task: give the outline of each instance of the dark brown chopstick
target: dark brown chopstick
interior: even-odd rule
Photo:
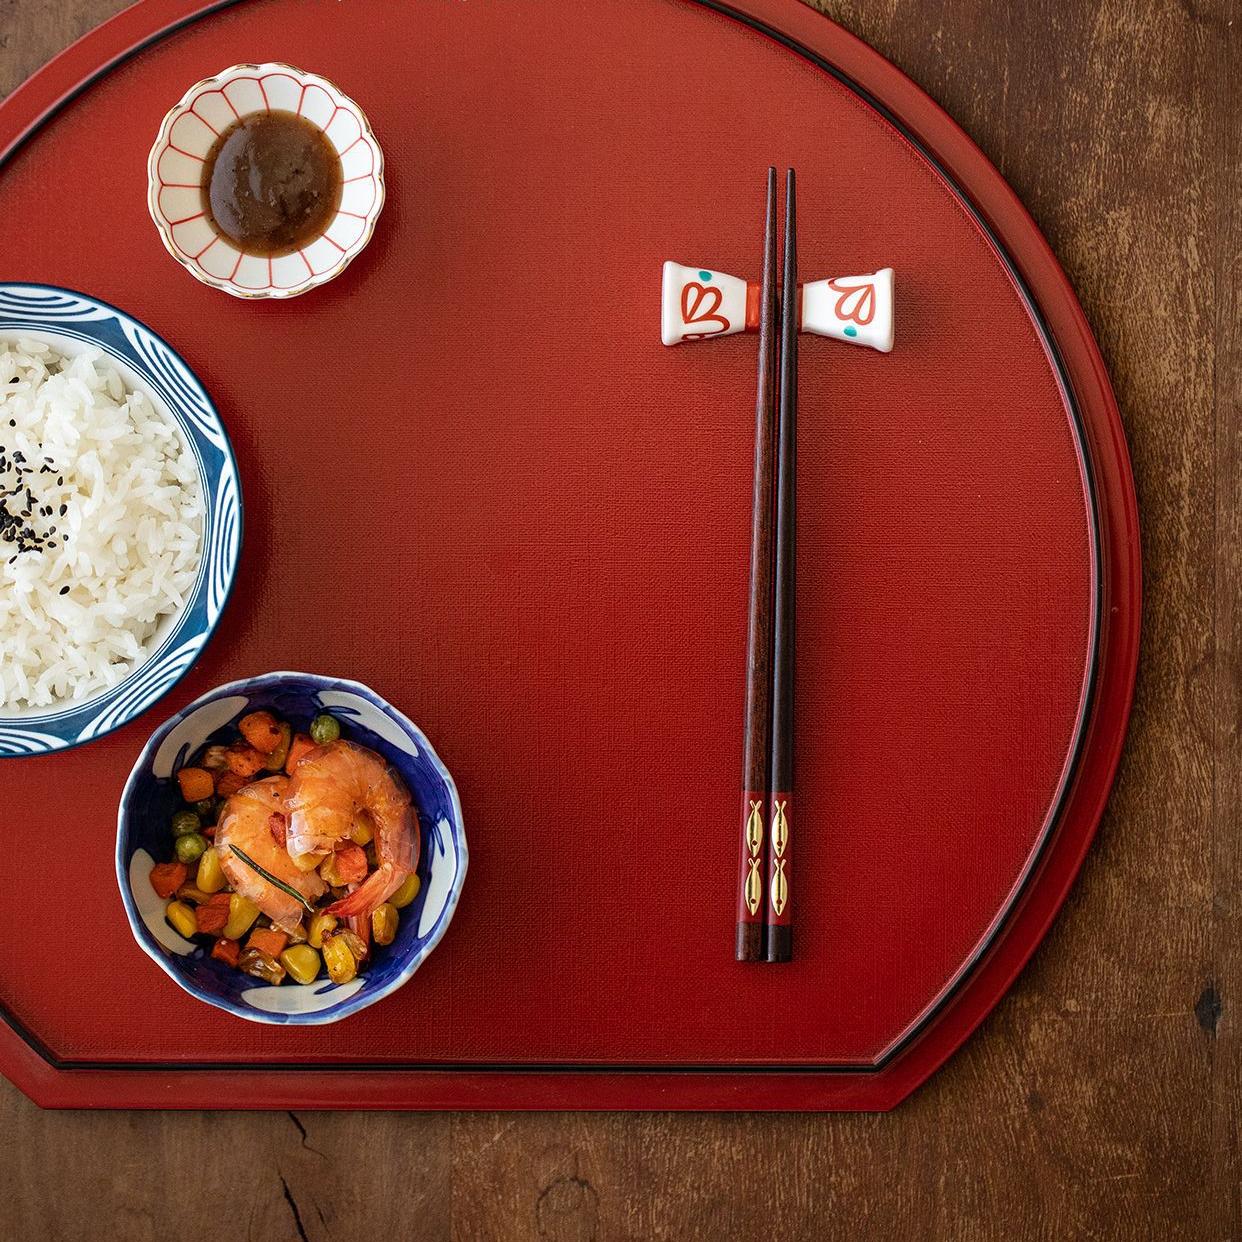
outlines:
[[[798,335],[795,174],[791,168],[787,173],[779,379],[779,387],[772,677],[772,710],[769,819],[770,825],[766,939],[766,961],[789,961],[792,956],[792,928],[790,898],[790,831],[794,807],[793,740],[796,491],[795,486]]]
[[[769,789],[770,738],[772,714],[772,527],[773,459],[776,424],[776,168],[769,168],[762,275],[757,380],[745,714],[735,957],[740,961],[764,961],[765,895],[765,820]]]

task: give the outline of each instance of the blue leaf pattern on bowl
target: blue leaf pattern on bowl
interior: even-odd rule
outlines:
[[[152,391],[179,427],[198,464],[205,503],[202,562],[193,588],[181,611],[165,623],[146,657],[117,685],[89,699],[5,717],[0,708],[0,756],[42,753],[89,741],[124,724],[156,703],[194,663],[218,623],[236,574],[240,553],[242,522],[241,497],[236,464],[228,438],[209,397],[191,370],[161,338],[120,310],[83,295],[50,286],[0,284],[0,333],[64,338],[98,347]]]
[[[164,914],[165,901],[156,894],[149,881],[150,873],[156,861],[146,849],[139,849],[132,855],[128,871],[130,887],[138,915],[147,931],[160,946],[172,953],[181,956],[189,956],[198,952],[198,946],[180,935],[167,921]]]
[[[60,739],[54,735],[41,733],[28,728],[0,728],[0,755],[18,756],[35,754],[54,749],[60,745]]]

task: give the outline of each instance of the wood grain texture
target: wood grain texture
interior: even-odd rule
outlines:
[[[629,1115],[45,1114],[0,1082],[0,1152],[11,1190],[0,1198],[0,1236],[237,1239],[389,1237],[438,1239],[925,1238],[1235,1238],[1242,1234],[1242,1059],[1234,1014],[1242,988],[1242,756],[1240,683],[1242,310],[1242,12],[1232,0],[924,0],[820,0],[820,6],[908,72],[962,124],[1017,189],[1068,270],[1109,363],[1131,442],[1142,510],[1146,584],[1144,654],[1130,742],[1104,827],[1068,905],[1034,961],[979,1033],[929,1085],[890,1117]],[[0,92],[9,90],[73,37],[122,7],[122,0],[0,0]]]

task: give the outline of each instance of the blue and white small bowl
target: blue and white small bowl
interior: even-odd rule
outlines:
[[[30,338],[45,342],[63,355],[74,356],[93,346],[107,353],[129,388],[142,392],[178,426],[196,461],[205,509],[202,560],[190,595],[182,609],[165,617],[147,645],[146,654],[117,685],[93,695],[49,707],[0,710],[0,757],[38,754],[72,747],[117,729],[153,705],[191,668],[217,625],[234,582],[240,554],[242,511],[237,465],[228,437],[208,394],[188,366],[160,337],[121,310],[89,296],[56,287],[22,283],[0,283],[0,341]]]
[[[250,1021],[295,1025],[327,1024],[362,1010],[406,984],[441,939],[453,916],[466,874],[468,856],[459,798],[453,779],[419,728],[369,688],[356,682],[295,672],[276,672],[215,688],[164,723],[151,737],[130,774],[119,805],[116,865],[118,882],[130,926],[139,945],[180,987],[202,1000]],[[336,985],[324,975],[309,985],[262,983],[214,959],[199,945],[180,936],[165,920],[163,902],[149,885],[151,865],[171,858],[170,817],[181,803],[173,774],[208,741],[221,740],[244,713],[264,708],[304,729],[319,712],[329,712],[341,722],[345,737],[378,751],[406,781],[418,811],[421,837],[418,870],[422,882],[416,900],[402,911],[394,943],[376,950],[366,971],[348,983]]]

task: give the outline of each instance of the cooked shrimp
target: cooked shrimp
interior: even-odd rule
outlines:
[[[290,783],[285,776],[273,776],[245,786],[227,800],[220,814],[215,841],[222,868],[233,890],[250,900],[279,927],[289,931],[297,927],[306,911],[303,905],[259,874],[231,851],[233,845],[241,850],[256,864],[312,902],[326,892],[326,885],[317,873],[301,871],[273,836],[271,818],[285,813],[285,797]]]
[[[418,819],[409,793],[398,774],[373,750],[338,739],[309,753],[295,768],[286,800],[289,816],[286,846],[296,865],[325,856],[348,843],[359,819],[366,816],[373,828],[378,867],[366,880],[327,910],[339,918],[368,915],[400,887],[417,866],[419,847]]]

